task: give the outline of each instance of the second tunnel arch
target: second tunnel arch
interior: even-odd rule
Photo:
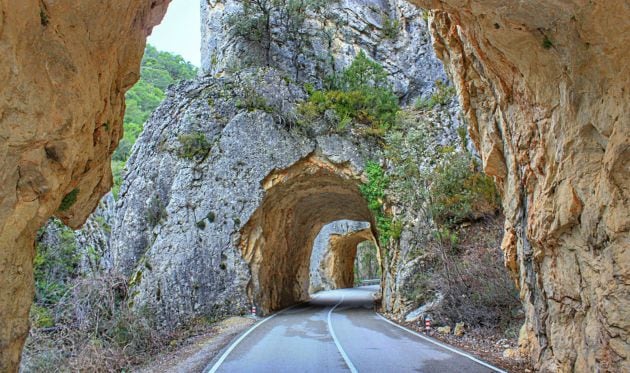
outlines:
[[[358,239],[357,244],[367,238],[375,241],[378,236],[373,215],[359,189],[361,174],[346,164],[335,164],[324,157],[314,153],[286,169],[273,172],[262,182],[265,194],[262,202],[249,220],[240,231],[240,247],[244,258],[249,265],[251,273],[251,279],[247,289],[248,296],[265,314],[309,298],[309,268],[312,246],[316,236],[326,224],[340,220],[364,221],[369,223],[369,233],[363,232]]]

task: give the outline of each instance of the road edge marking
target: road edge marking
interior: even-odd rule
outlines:
[[[218,370],[221,365],[229,355],[236,347],[239,343],[258,327],[267,321],[282,313],[291,309],[305,302],[301,302],[290,307],[286,308],[263,319],[256,323],[249,329],[239,337],[236,341],[232,343],[229,347],[221,356],[213,366],[208,371],[209,365],[203,370],[203,373],[214,373]]]
[[[341,300],[333,307],[328,311],[327,319],[329,331],[337,348],[342,356],[346,364],[352,373],[358,373],[358,371],[354,365],[351,361],[339,342],[332,326],[331,317],[333,312],[343,301],[345,296],[342,294]]]
[[[440,342],[436,341],[421,334],[405,327],[394,322],[384,317],[380,313],[376,312],[376,315],[380,318],[385,321],[422,339],[446,349],[450,351],[465,357],[478,363],[499,373],[507,373],[507,371],[498,368],[490,364],[478,359],[471,355],[464,352],[458,350]]]
[[[248,329],[248,331],[243,334],[233,343],[230,346],[222,355],[216,363],[212,367],[210,370],[204,370],[204,372],[211,373],[215,373],[228,356],[236,347],[242,340],[259,326],[276,316],[278,313],[272,315],[265,318]]]

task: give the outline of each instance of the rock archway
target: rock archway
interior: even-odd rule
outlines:
[[[245,259],[250,265],[252,278],[248,288],[248,296],[264,312],[269,312],[295,303],[308,298],[309,282],[309,268],[312,246],[316,236],[327,223],[343,219],[373,222],[373,216],[359,190],[357,176],[353,174],[351,168],[332,164],[313,155],[285,170],[273,172],[263,183],[266,194],[261,205],[241,230],[241,248]],[[357,236],[342,240],[344,248],[356,241],[354,246],[367,237],[376,237],[376,232],[371,229]],[[339,255],[335,263],[341,266],[348,261],[351,267],[355,257],[353,250],[347,250],[345,255]],[[351,279],[340,279],[340,284],[352,284]]]
[[[310,259],[310,270],[309,293],[314,293],[323,290],[352,287],[354,283],[355,271],[354,265],[357,255],[357,247],[360,242],[367,241],[376,242],[369,222],[363,222],[342,220],[330,223],[323,227],[315,239]]]
[[[572,2],[567,0],[516,2],[441,0],[413,0],[418,5],[439,11],[432,22],[435,46],[454,79],[476,145],[483,158],[486,171],[495,176],[502,190],[507,220],[504,244],[508,265],[519,285],[528,316],[522,346],[532,353],[538,369],[552,371],[627,370],[630,363],[630,327],[628,323],[629,233],[629,133],[629,9],[625,1]],[[167,0],[111,2],[95,1],[1,1],[0,6],[0,82],[0,155],[0,283],[0,371],[16,371],[21,349],[28,330],[28,312],[33,293],[33,239],[38,228],[55,213],[74,227],[79,227],[111,185],[110,157],[121,135],[124,93],[137,78],[145,38],[166,11]],[[278,218],[265,208],[244,232],[244,248],[254,262],[262,240],[283,240],[264,220]],[[352,197],[330,194],[325,201],[350,201]],[[60,212],[59,206],[66,197],[72,205]],[[314,207],[305,201],[293,207]],[[310,235],[316,230],[301,229]]]

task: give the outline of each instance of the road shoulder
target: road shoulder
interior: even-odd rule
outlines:
[[[184,342],[180,348],[166,354],[157,356],[155,361],[140,368],[133,371],[139,373],[162,372],[190,372],[194,373],[203,371],[206,366],[237,336],[254,324],[255,320],[248,318],[238,317],[231,317],[218,323],[213,326],[212,330],[201,335],[190,338]]]

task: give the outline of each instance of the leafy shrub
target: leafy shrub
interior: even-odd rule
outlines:
[[[377,162],[369,161],[366,165],[365,171],[367,175],[368,181],[360,186],[360,191],[368,203],[368,207],[374,214],[376,222],[376,226],[380,242],[384,246],[389,242],[390,238],[399,239],[402,231],[402,224],[399,222],[394,222],[391,217],[384,209],[384,203],[386,196],[386,189],[389,187],[390,181],[382,167]]]
[[[178,136],[178,141],[180,142],[181,146],[178,153],[178,156],[185,159],[192,159],[200,157],[204,157],[210,152],[211,146],[204,133],[200,132],[193,132],[195,133],[183,134]]]
[[[491,178],[476,170],[474,164],[468,155],[464,153],[457,153],[452,149],[445,149],[444,157],[432,171],[429,195],[431,201],[430,208],[433,220],[440,225],[452,225],[467,220],[472,220],[496,213],[499,209],[499,196],[493,181]]]
[[[454,96],[456,92],[454,87],[449,85],[445,83],[440,80],[436,80],[436,88],[433,94],[427,99],[420,97],[417,99],[414,106],[418,109],[423,110],[432,109],[439,105],[446,105]]]
[[[72,191],[65,195],[61,202],[59,207],[58,210],[62,212],[66,211],[72,207],[76,201],[79,193],[79,189],[75,187]]]
[[[384,37],[388,39],[396,39],[400,31],[400,23],[398,19],[390,18],[385,18],[383,22],[383,26],[382,31]]]
[[[35,302],[31,307],[29,316],[31,321],[32,327],[37,328],[46,328],[54,326],[54,319],[50,310],[50,309],[39,305]]]
[[[328,110],[334,110],[340,121],[337,129],[345,129],[352,121],[370,126],[376,130],[375,134],[381,134],[393,125],[400,107],[398,99],[391,88],[387,80],[387,74],[383,67],[376,62],[371,60],[361,51],[350,66],[340,74],[329,78],[328,83],[329,89],[313,91],[307,102],[300,105],[300,112],[308,121],[321,116]]]

